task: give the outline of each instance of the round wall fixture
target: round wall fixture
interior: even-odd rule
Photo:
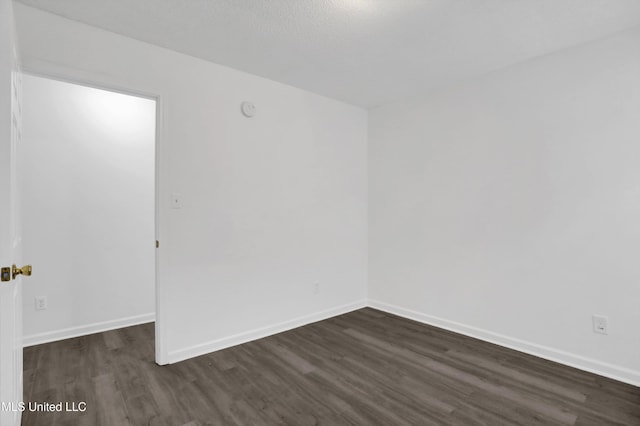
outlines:
[[[254,104],[250,102],[244,101],[246,102],[242,102],[241,107],[242,114],[246,117],[250,118],[254,116],[256,112],[256,109]]]

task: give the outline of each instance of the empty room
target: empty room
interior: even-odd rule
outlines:
[[[640,425],[640,0],[0,0],[0,426],[33,425],[524,425]]]

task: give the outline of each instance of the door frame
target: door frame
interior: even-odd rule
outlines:
[[[101,75],[99,79],[94,75],[83,70],[75,69],[39,61],[36,67],[22,66],[22,73],[25,74],[102,90],[154,100],[156,104],[155,152],[154,189],[154,219],[155,241],[161,241],[161,235],[167,235],[165,228],[167,222],[164,218],[160,206],[162,180],[160,173],[164,157],[162,147],[166,138],[164,137],[165,125],[165,97],[160,92],[143,90],[118,83]],[[166,328],[164,304],[166,300],[164,288],[164,280],[161,279],[163,268],[161,245],[155,248],[154,276],[155,292],[155,362],[159,365],[165,365],[169,363],[168,348],[166,341]]]
[[[21,224],[18,161],[18,153],[21,149],[22,95],[20,58],[16,39],[12,5],[10,1],[0,0],[1,50],[0,78],[3,84],[2,117],[0,121],[0,141],[3,158],[0,188],[3,198],[1,233],[3,241],[0,248],[2,259],[2,268],[17,264],[22,265]],[[0,345],[3,349],[0,354],[1,370],[0,396],[2,405],[0,409],[0,424],[15,425],[20,423],[22,416],[21,404],[23,399],[23,347],[21,343],[22,335],[22,275],[0,283],[0,309],[2,313],[0,320]]]

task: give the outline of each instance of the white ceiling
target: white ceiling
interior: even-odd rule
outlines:
[[[19,0],[25,4],[114,32],[361,106],[370,107],[406,97],[534,57],[605,36],[640,25],[640,0],[106,0]]]

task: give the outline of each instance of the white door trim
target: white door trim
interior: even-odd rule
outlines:
[[[166,300],[165,291],[166,281],[162,279],[163,273],[162,241],[161,236],[167,234],[165,230],[167,222],[163,216],[160,206],[162,182],[160,170],[164,170],[163,146],[166,142],[165,133],[165,97],[162,93],[154,93],[125,85],[103,75],[98,76],[83,70],[71,68],[48,62],[40,61],[33,61],[37,65],[28,67],[23,65],[22,73],[83,86],[150,99],[156,102],[155,168],[155,213],[154,218],[155,224],[155,239],[160,242],[160,246],[155,252],[155,326],[155,359],[157,364],[164,365],[168,363],[168,346],[166,342],[166,325],[164,308]],[[149,244],[156,244],[152,240]]]

